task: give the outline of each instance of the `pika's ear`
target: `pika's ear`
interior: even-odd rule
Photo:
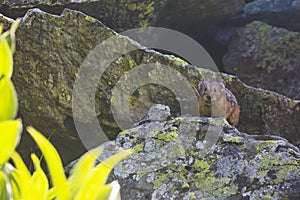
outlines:
[[[202,80],[202,81],[199,82],[197,89],[200,96],[204,96],[207,90],[207,83],[206,82]]]

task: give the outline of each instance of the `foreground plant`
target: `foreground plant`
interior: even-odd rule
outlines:
[[[51,188],[46,175],[40,165],[40,161],[36,154],[31,154],[31,158],[35,168],[34,172],[31,174],[21,157],[15,150],[20,138],[22,130],[22,123],[20,119],[13,120],[16,116],[18,106],[17,101],[17,96],[11,78],[13,70],[13,60],[12,56],[15,48],[15,31],[19,22],[18,19],[12,26],[10,30],[0,35],[0,146],[0,200],[50,200],[54,199],[65,200],[82,200],[86,199],[91,200],[113,200],[120,199],[119,192],[120,188],[119,184],[115,181],[109,184],[105,184],[112,168],[119,162],[131,154],[131,150],[122,150],[95,166],[96,158],[102,153],[103,148],[96,148],[83,155],[73,169],[69,178],[66,177],[64,171],[61,159],[58,153],[52,144],[39,132],[32,127],[27,127],[27,130],[39,147],[45,159],[51,179],[52,186]],[[14,165],[8,163],[10,158]],[[0,34],[2,33],[2,28],[0,25]]]

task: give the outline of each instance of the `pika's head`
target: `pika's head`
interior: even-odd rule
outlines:
[[[203,98],[208,99],[216,100],[221,99],[224,94],[225,87],[223,83],[224,82],[216,82],[200,81],[198,85],[198,90],[199,96]]]

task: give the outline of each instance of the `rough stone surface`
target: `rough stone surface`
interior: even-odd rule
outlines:
[[[218,0],[209,1],[201,0],[196,1],[194,0],[172,0],[168,1],[158,20],[158,25],[165,27],[169,27],[184,30],[188,30],[195,29],[199,31],[202,31],[197,33],[206,32],[210,31],[214,29],[224,21],[230,17],[234,16],[241,13],[245,4],[244,0],[230,0],[226,1]],[[192,33],[193,31],[189,32]]]
[[[58,1],[37,1],[33,2],[29,1],[15,1],[3,2],[0,6],[0,12],[12,18],[21,17],[30,9],[34,8],[38,8],[42,10],[50,13],[60,15],[65,8],[81,11],[97,19],[102,21],[106,25],[112,28],[116,31],[121,31],[126,30],[132,28],[150,26],[154,26],[157,19],[158,15],[167,1],[168,0],[121,0],[123,1],[115,0],[86,0],[80,1],[60,0]]]
[[[74,82],[79,69],[86,56],[99,44],[116,33],[98,21],[79,12],[67,10],[60,16],[52,15],[35,10],[31,10],[23,20],[17,31],[17,49],[14,57],[15,61],[13,81],[19,96],[20,108],[20,115],[26,125],[31,124],[45,134],[57,146],[63,157],[65,162],[72,160],[85,150],[78,138],[73,122],[72,107],[72,91]],[[190,65],[178,58],[161,54],[143,47],[126,37],[116,36],[118,43],[114,46],[99,51],[108,55],[114,54],[116,50],[129,46],[138,48],[138,50],[125,54],[114,61],[100,78],[98,73],[90,72],[88,77],[92,77],[99,81],[98,88],[95,98],[95,108],[98,120],[108,139],[114,139],[120,130],[112,115],[111,106],[115,104],[116,99],[112,98],[112,90],[121,78],[128,81],[142,81],[146,77],[156,81],[166,81],[173,88],[179,88],[171,92],[169,87],[164,87],[153,84],[142,86],[132,93],[128,102],[131,114],[126,114],[122,119],[132,118],[134,122],[144,116],[152,104],[158,103],[170,106],[172,116],[178,116],[182,114],[179,102],[185,102],[189,105],[195,103],[192,95],[187,95],[186,88],[180,89],[182,80],[187,80],[188,85],[196,86],[201,79],[212,80],[220,74]],[[300,108],[299,103],[274,93],[249,87],[242,83],[236,78],[222,74],[228,87],[235,95],[241,107],[241,118],[238,127],[242,132],[257,133],[270,133],[283,136],[298,145],[300,144],[299,125]],[[148,63],[156,63],[145,71],[136,77],[129,78],[129,73],[124,73],[140,65]],[[80,122],[89,128],[91,118],[82,113]],[[92,101],[94,96],[81,100],[84,107]],[[105,64],[104,60],[96,60],[90,64],[100,66]],[[166,75],[164,71],[169,69],[165,65],[178,72]],[[29,143],[26,147],[29,152],[32,147]],[[92,86],[87,86],[86,91],[90,90]],[[120,91],[128,90],[121,87]],[[176,73],[183,75],[175,77]],[[197,113],[197,107],[193,111]]]
[[[237,75],[240,79],[249,85],[275,91],[293,99],[300,99],[300,85],[299,76],[300,70],[299,66],[300,52],[300,34],[296,32],[291,32],[281,28],[274,27],[259,21],[255,21],[242,28],[239,29],[233,37],[229,46],[229,52],[224,57],[223,61],[225,70],[230,73]]]
[[[254,0],[246,5],[244,9],[244,12],[248,14],[256,14],[264,12],[276,12],[289,11],[293,9],[299,8],[299,0],[288,0],[284,1],[272,0]]]
[[[287,0],[283,1],[279,0],[255,0],[245,5],[244,9],[243,18],[248,20],[261,20],[276,26],[284,27],[290,30],[295,30],[300,31],[300,25],[299,21],[300,13],[299,14],[300,8],[300,0]]]
[[[99,159],[99,162],[111,155],[119,148],[132,148],[135,153],[128,159],[117,165],[114,169],[111,179],[117,179],[121,186],[121,195],[123,200],[136,199],[231,199],[237,200],[248,199],[300,199],[300,158],[299,149],[280,137],[272,136],[249,135],[240,132],[222,119],[190,117],[180,117],[163,121],[149,121],[131,129],[122,131],[117,137],[115,143],[111,142],[104,145],[106,149]],[[165,114],[165,108],[157,113]]]
[[[34,2],[26,1],[4,1],[0,7],[0,11],[8,16],[13,18],[18,17],[22,17],[28,9],[35,8],[39,8],[47,12],[55,14],[60,14],[64,8],[67,8],[81,11],[101,21],[106,25],[117,31],[127,30],[131,28],[160,25],[158,26],[164,25],[166,28],[176,24],[179,25],[183,20],[197,19],[198,23],[205,19],[210,19],[210,24],[215,17],[219,20],[229,16],[242,12],[244,4],[244,0],[230,0],[226,1],[218,0],[210,1],[200,0],[191,0],[187,1],[181,0],[121,0],[102,0],[98,1],[94,0],[73,1],[63,0],[57,1],[38,1]]]
[[[149,121],[164,121],[168,119],[171,115],[170,108],[167,106],[166,106],[159,104],[153,104],[155,105],[151,106],[148,112],[142,119],[138,121],[135,125],[137,125],[148,122]]]

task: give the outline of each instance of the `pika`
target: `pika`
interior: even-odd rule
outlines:
[[[231,91],[226,88],[222,82],[216,82],[200,81],[197,88],[198,96],[198,105],[200,116],[213,117],[224,117],[232,125],[237,125],[239,121],[240,108],[235,97]]]

